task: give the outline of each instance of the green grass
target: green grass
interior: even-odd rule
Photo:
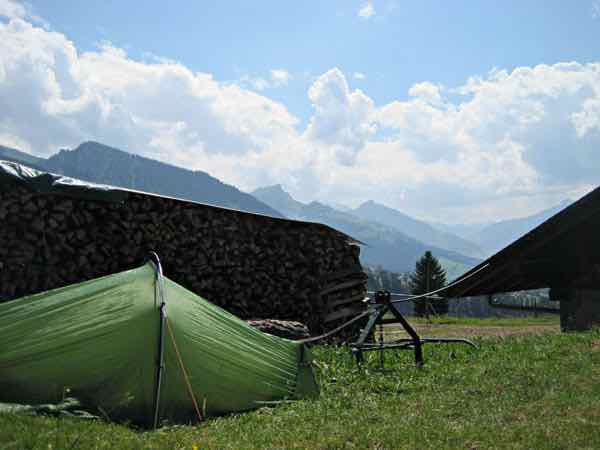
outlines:
[[[502,317],[490,318],[460,317],[440,316],[442,317],[431,316],[430,319],[412,317],[408,318],[410,322],[416,325],[430,324],[443,325],[455,325],[474,326],[515,327],[525,326],[548,325],[558,325],[560,321],[558,314],[541,314],[537,317],[530,316],[528,317]]]
[[[560,319],[558,314],[541,314],[536,317],[532,316],[522,317],[497,317],[487,318],[465,317],[437,316],[432,316],[428,319],[420,317],[410,316],[407,318],[410,323],[417,327],[425,325],[445,325],[449,328],[456,327],[457,329],[464,326],[481,327],[525,327],[534,326],[555,325],[559,327]],[[384,317],[389,318],[394,317],[390,312]]]
[[[426,347],[426,365],[421,369],[415,369],[410,352],[387,353],[386,365],[392,372],[381,373],[370,369],[358,370],[345,349],[332,347],[318,347],[314,352],[318,360],[318,375],[322,391],[317,401],[302,401],[209,420],[199,426],[183,426],[163,429],[156,432],[140,432],[118,425],[69,419],[0,415],[0,449],[94,449],[107,448],[146,449],[192,449],[194,445],[203,449],[299,448],[320,449],[364,449],[434,448],[485,449],[489,448],[532,449],[600,448],[600,330],[586,333],[533,335],[524,337],[490,338],[477,341],[481,348],[476,350],[459,345]],[[371,354],[371,368],[376,366],[376,355]]]

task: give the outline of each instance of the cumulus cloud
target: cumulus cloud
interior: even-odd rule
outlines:
[[[320,76],[310,88],[308,94],[315,111],[305,134],[308,139],[327,145],[329,150],[341,164],[353,164],[356,153],[363,148],[367,140],[376,130],[376,126],[372,119],[374,108],[374,102],[360,90],[350,91],[346,78],[340,70],[335,68]]]
[[[353,77],[357,80],[362,80],[366,79],[366,75],[364,73],[360,72],[354,72]]]
[[[372,2],[365,2],[358,11],[357,13],[358,17],[362,19],[367,20],[375,16],[376,12]]]
[[[271,79],[272,83],[276,85],[276,87],[283,86],[288,84],[292,77],[288,71],[284,69],[274,69],[270,71]]]
[[[293,133],[297,119],[282,105],[232,84],[223,84],[214,80],[210,74],[196,73],[177,63],[144,63],[130,59],[125,51],[105,42],[97,52],[78,53],[73,44],[61,34],[46,31],[20,19],[14,19],[0,26],[0,94],[5,112],[0,122],[3,132],[26,137],[31,146],[43,155],[85,139],[93,139],[150,153],[168,133],[173,148],[188,148],[193,141],[195,149],[210,149],[217,153],[233,154],[260,149],[279,139],[276,135]],[[32,123],[44,126],[33,127]]]
[[[443,87],[426,81],[413,85],[409,90],[409,95],[413,97],[417,98],[429,103],[438,105],[441,104],[441,94]]]
[[[600,129],[600,99],[596,97],[597,98],[592,98],[586,99],[583,103],[581,111],[572,113],[571,118],[578,137],[583,138],[594,131],[598,132]]]
[[[14,19],[17,18],[26,19],[30,21],[41,25],[48,29],[49,27],[48,23],[42,18],[34,14],[29,4],[27,3],[23,3],[12,0],[0,0],[0,18]]]
[[[27,16],[27,11],[24,5],[10,0],[0,0],[0,17],[3,16],[9,18],[23,18]]]
[[[271,87],[269,81],[263,78],[259,77],[255,78],[248,78],[243,81],[249,81],[252,86],[255,90],[261,91]]]
[[[315,79],[307,93],[314,110],[303,130],[298,119],[282,104],[260,94],[249,82],[221,82],[208,73],[194,72],[182,64],[165,58],[132,59],[125,51],[105,41],[96,51],[80,52],[65,35],[38,26],[26,9],[5,0],[0,5],[4,20],[0,20],[0,143],[44,156],[91,139],[188,168],[205,170],[221,179],[247,189],[280,182],[302,201],[319,199],[331,202],[356,203],[372,198],[414,214],[447,221],[471,221],[526,214],[586,192],[600,180],[600,63],[581,64],[574,62],[518,68],[512,71],[494,70],[484,76],[473,76],[461,86],[448,88],[426,80],[409,88],[409,99],[378,105],[362,90],[350,90],[345,74],[335,67]],[[292,77],[286,69],[270,69],[263,78],[267,86],[288,84]]]
[[[543,65],[519,68],[510,73],[505,71],[493,71],[485,77],[474,77],[456,91],[465,95],[463,102],[451,103],[445,98],[443,91],[430,83],[416,84],[409,92],[415,99],[393,102],[377,110],[380,126],[394,130],[387,153],[390,159],[396,154],[409,152],[414,159],[410,172],[396,169],[396,176],[404,179],[409,192],[407,196],[423,197],[433,189],[428,183],[444,186],[445,195],[428,197],[432,203],[442,208],[458,201],[480,206],[483,201],[492,202],[499,198],[526,197],[530,199],[527,212],[547,206],[558,190],[567,196],[579,186],[597,184],[600,158],[596,150],[600,141],[598,100],[600,96],[600,64],[563,63],[551,66]],[[417,170],[419,177],[410,174]]]
[[[256,90],[260,91],[277,88],[288,85],[288,83],[294,78],[286,69],[273,69],[269,71],[269,78],[259,77],[254,77],[247,75],[243,76],[240,81],[242,86],[247,86]]]

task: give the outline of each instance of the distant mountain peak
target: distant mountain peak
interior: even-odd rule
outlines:
[[[125,154],[131,157],[138,155],[121,150],[99,142],[95,141],[85,141],[72,150],[64,150],[67,151],[74,151],[78,152],[83,151],[105,151],[116,152],[120,153]]]
[[[280,201],[296,201],[284,188],[281,184],[276,184],[259,188],[250,193],[255,196],[261,195],[266,196],[270,198],[277,199]]]
[[[266,192],[277,193],[283,193],[289,195],[289,193],[285,190],[281,184],[274,184],[272,185],[266,186],[258,188],[254,191]]]
[[[429,224],[421,220],[412,217],[398,210],[389,207],[372,200],[367,200],[358,207],[350,212],[364,219],[378,222],[392,227],[419,241],[439,248],[443,248],[473,257],[479,257],[483,256],[482,250],[475,244],[450,233],[441,231],[434,228]]]
[[[335,202],[326,202],[325,204],[331,207],[336,210],[340,211],[341,212],[351,212],[353,208],[350,207],[344,204]]]
[[[323,215],[341,213],[338,210],[326,204],[322,203],[318,201],[313,201],[305,205],[303,212],[310,211],[311,214],[325,214]]]
[[[371,199],[366,201],[359,205],[356,209],[358,210],[362,209],[375,208],[390,211],[399,214],[405,215],[405,214],[398,210],[385,205],[374,200]]]
[[[90,141],[85,141],[81,143],[78,147],[79,148],[83,148],[92,146],[95,147],[111,148],[112,149],[113,148],[105,144],[101,143],[97,141],[89,140]]]
[[[489,254],[493,254],[505,247],[536,227],[568,206],[573,203],[571,199],[565,199],[553,207],[542,210],[529,216],[500,221],[483,228],[471,236],[472,239],[487,250]]]
[[[371,200],[364,201],[359,207],[367,206],[378,205],[374,200],[370,199]]]
[[[274,208],[289,217],[294,217],[297,215],[304,205],[296,200],[285,190],[281,184],[276,184],[255,189],[250,194],[266,204]],[[277,204],[277,207],[272,206]]]

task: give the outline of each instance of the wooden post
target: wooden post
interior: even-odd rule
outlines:
[[[560,301],[561,331],[584,331],[589,330],[594,327],[600,327],[600,290],[596,289],[570,288],[555,290],[553,297]]]

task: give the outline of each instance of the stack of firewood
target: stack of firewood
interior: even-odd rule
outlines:
[[[341,233],[322,225],[273,218],[147,194],[129,192],[123,202],[96,201],[60,195],[35,193],[20,185],[0,186],[0,300],[8,300],[136,267],[143,264],[151,250],[160,256],[166,276],[210,301],[243,318],[267,318],[299,321],[309,326],[312,333],[320,332],[348,318],[361,308],[366,289],[366,279],[359,262],[359,247]]]

